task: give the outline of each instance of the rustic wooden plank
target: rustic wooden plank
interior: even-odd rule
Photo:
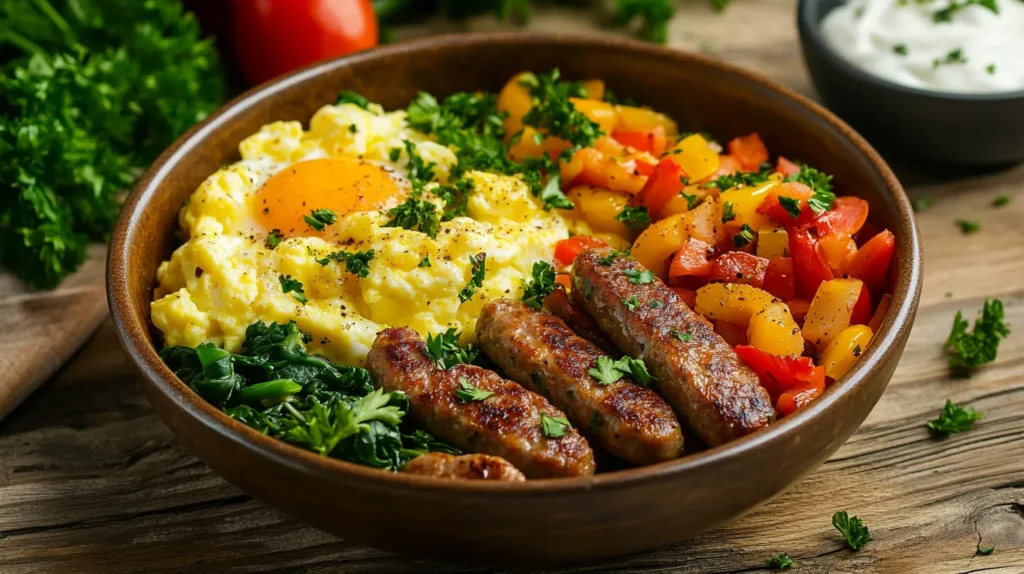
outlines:
[[[786,550],[797,561],[797,572],[989,572],[1024,573],[1024,230],[1024,167],[982,173],[895,164],[911,196],[934,196],[934,207],[918,216],[925,246],[925,285],[918,317],[900,365],[886,393],[863,426],[824,466],[781,496],[734,523],[676,547],[618,559],[554,569],[558,572],[760,572],[767,556]],[[495,572],[491,568],[413,561],[333,538],[281,515],[222,481],[178,443],[142,398],[108,321],[66,368],[0,425],[0,563],[4,572],[109,572],[196,571]],[[671,28],[674,46],[708,51],[811,93],[794,39],[792,0],[739,1],[723,16],[716,16],[700,2],[689,2]],[[957,309],[972,318],[987,295],[1003,298],[1013,333],[1002,345],[999,359],[968,380],[949,378],[941,348]],[[947,397],[987,413],[972,431],[941,440],[930,437],[923,424],[936,415]],[[858,553],[848,551],[829,521],[833,512],[841,509],[862,516],[876,539]],[[542,10],[535,27],[556,30],[592,28],[593,24],[570,10]],[[964,237],[952,222],[957,218],[980,219],[982,232]],[[1012,204],[996,210],[989,204],[998,195],[1012,195]],[[496,24],[483,18],[468,25],[473,29],[493,28]],[[996,546],[992,556],[976,556],[978,546]]]

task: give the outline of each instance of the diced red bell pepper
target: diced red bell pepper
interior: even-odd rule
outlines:
[[[647,177],[642,175],[637,168],[635,160],[620,161],[601,152],[592,147],[579,149],[574,153],[570,161],[561,163],[560,168],[561,182],[564,190],[576,185],[590,185],[615,191],[620,191],[632,194],[637,194],[643,189],[647,181]]]
[[[651,130],[633,131],[617,131],[612,133],[612,138],[625,145],[641,151],[646,151],[656,156],[660,156],[667,150],[667,139],[665,130],[663,126],[657,126]]]
[[[704,279],[712,273],[712,263],[709,258],[712,252],[711,247],[703,241],[691,237],[673,256],[669,268],[669,280],[676,280],[688,276]]]
[[[741,326],[731,322],[719,319],[714,321],[714,331],[720,335],[730,346],[749,345],[748,338],[745,328]]]
[[[834,275],[830,267],[818,248],[817,238],[813,237],[809,230],[791,230],[789,237],[789,249],[793,259],[796,276],[804,295],[809,299],[813,298],[822,282],[833,279]]]
[[[747,345],[741,345],[734,348],[737,354],[758,376],[761,383],[774,399],[784,392],[801,389],[812,383],[818,375],[816,366],[811,358],[805,357],[772,355],[755,347]],[[824,372],[822,368],[822,384]]]
[[[802,327],[810,306],[810,301],[805,299],[792,299],[785,301],[790,310],[790,313],[793,317],[795,322]]]
[[[719,170],[710,178],[713,179],[723,175],[731,175],[736,173],[742,169],[740,162],[733,156],[725,154],[719,154]]]
[[[769,160],[769,155],[767,147],[756,132],[748,135],[735,138],[729,142],[727,146],[730,155],[734,157],[745,171],[757,171],[761,165]]]
[[[609,245],[604,240],[597,237],[582,235],[578,235],[558,242],[555,247],[554,256],[557,262],[563,266],[571,265],[576,257],[583,251],[589,248],[600,247],[606,247]]]
[[[690,289],[679,287],[670,287],[670,289],[676,293],[684,303],[685,303],[691,308],[695,306],[696,302],[696,291]]]
[[[797,182],[784,182],[776,190],[769,193],[758,208],[757,212],[767,216],[775,222],[788,228],[795,227],[804,227],[813,223],[817,215],[808,205],[806,201],[814,195],[813,190],[804,184]],[[797,200],[800,208],[800,214],[796,218],[780,204],[779,196],[787,197]]]
[[[683,178],[688,174],[674,161],[669,156],[660,161],[636,198],[636,202],[647,207],[650,217],[654,220],[659,219],[661,211],[673,197],[677,196],[684,188]]]
[[[889,230],[883,230],[860,248],[847,270],[847,274],[864,282],[870,290],[877,289],[884,284],[893,256],[895,245],[894,235]]]
[[[740,251],[733,251],[715,258],[712,264],[709,280],[715,282],[748,284],[757,288],[762,288],[765,278],[766,270],[769,264],[769,260],[752,254]]]
[[[872,317],[873,307],[870,292],[865,283],[860,294],[851,312],[850,325],[867,325],[870,321]]]
[[[792,162],[786,158],[780,155],[778,158],[775,172],[782,175],[785,177],[796,175],[800,172],[800,166]]]
[[[811,381],[808,385],[801,389],[795,389],[781,393],[776,404],[776,411],[779,416],[786,416],[791,414],[810,403],[823,394],[825,387],[825,380],[824,367],[815,367],[815,372]]]
[[[858,232],[867,220],[869,208],[867,201],[856,197],[844,196],[836,199],[832,209],[818,216],[815,223],[819,237],[827,235],[841,235],[852,236]]]
[[[775,297],[785,300],[790,300],[795,298],[796,294],[796,278],[794,264],[791,257],[775,257],[770,259],[765,272],[762,288]]]

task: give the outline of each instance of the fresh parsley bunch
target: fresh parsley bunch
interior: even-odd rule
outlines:
[[[121,194],[151,161],[179,135],[214,110],[222,100],[223,84],[218,59],[212,43],[201,38],[197,23],[176,0],[6,0],[0,3],[0,153],[0,179],[10,187],[0,198],[0,264],[34,287],[53,288],[84,261],[89,242],[105,240],[118,213]]]

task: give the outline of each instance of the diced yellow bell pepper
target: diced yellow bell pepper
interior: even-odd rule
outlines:
[[[777,225],[769,225],[758,230],[757,255],[764,258],[785,257],[789,255],[788,246],[789,240],[788,233],[784,227]]]
[[[720,166],[720,156],[709,144],[705,138],[697,133],[683,139],[674,146],[668,153],[679,166],[683,168],[690,180],[694,182],[700,181],[716,173]]]
[[[743,284],[715,283],[704,286],[697,291],[695,310],[705,316],[717,320],[725,320],[738,325],[746,327],[750,344],[769,353],[779,355],[799,355],[803,353],[804,344],[800,331],[786,305],[775,299],[767,291]]]
[[[603,101],[604,95],[606,90],[604,81],[600,79],[590,79],[582,82],[583,87],[586,91],[586,98],[590,100]]]
[[[572,216],[578,216],[586,221],[595,232],[611,233],[622,237],[629,236],[629,230],[625,224],[615,219],[628,204],[631,196],[628,194],[590,186],[576,186],[566,194],[575,205],[571,213]]]
[[[690,211],[690,201],[685,195],[695,197],[694,201],[694,208],[698,207],[709,194],[708,190],[700,186],[686,186],[682,192],[669,200],[661,210],[660,215],[663,217],[679,213],[684,213]]]
[[[862,281],[855,279],[834,279],[822,282],[810,304],[802,330],[804,338],[816,345],[819,350],[823,349],[842,331],[850,325],[850,320],[853,309],[860,295],[863,285]]]
[[[618,121],[615,127],[615,131],[647,131],[659,126],[664,127],[667,137],[675,138],[678,134],[678,127],[675,121],[665,115],[649,109],[630,106],[619,105],[615,106],[618,117]]]
[[[867,347],[874,333],[867,325],[852,325],[842,330],[828,345],[821,354],[821,365],[824,366],[826,375],[836,380],[840,379],[853,365]]]
[[[721,197],[722,201],[731,203],[736,225],[748,224],[756,232],[763,227],[772,225],[771,221],[767,216],[757,213],[758,208],[770,192],[776,189],[782,181],[781,175],[773,174],[766,182],[753,186],[738,186],[722,192]]]
[[[692,210],[685,213],[682,222],[682,233],[684,241],[693,238],[701,240],[710,245],[717,245],[724,237],[725,228],[721,225],[722,211],[721,202],[715,197],[710,195]]]
[[[605,102],[591,99],[573,98],[568,99],[578,111],[582,113],[598,125],[603,133],[610,135],[616,127],[618,120],[618,116],[614,106]]]
[[[676,214],[661,220],[646,228],[634,242],[630,251],[632,256],[645,267],[655,273],[658,277],[665,278],[667,273],[669,257],[679,250],[686,239],[683,232],[685,214]]]

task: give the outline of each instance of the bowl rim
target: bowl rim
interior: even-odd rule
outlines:
[[[802,39],[811,43],[833,68],[838,68],[845,74],[880,88],[887,89],[910,96],[925,98],[943,102],[965,104],[973,103],[1016,102],[1024,103],[1024,88],[1012,91],[979,93],[963,92],[944,92],[903,85],[870,73],[848,61],[836,52],[821,34],[821,22],[830,11],[821,14],[816,19],[812,13],[823,0],[800,0],[797,9],[797,28]],[[843,4],[850,0],[842,0]]]
[[[226,104],[183,135],[156,160],[132,190],[117,220],[108,251],[107,280],[108,303],[118,337],[134,368],[151,383],[148,389],[157,391],[199,423],[243,449],[327,481],[340,479],[359,480],[371,487],[517,496],[551,495],[600,489],[604,491],[661,480],[676,474],[695,471],[742,456],[768,443],[797,439],[804,423],[829,415],[833,407],[863,385],[911,323],[918,304],[922,280],[922,252],[920,238],[910,202],[895,175],[877,152],[851,127],[817,103],[755,73],[702,54],[678,51],[630,40],[570,34],[518,32],[493,32],[433,36],[395,44],[315,64],[252,88]],[[658,464],[597,474],[590,477],[534,479],[523,482],[461,481],[386,471],[319,455],[267,436],[224,414],[182,383],[160,358],[149,338],[150,315],[133,313],[127,261],[141,230],[139,220],[144,209],[159,190],[180,159],[193,152],[197,144],[254,103],[334,69],[387,56],[412,53],[451,43],[465,48],[497,42],[510,47],[530,45],[587,47],[628,52],[640,57],[690,63],[737,75],[803,107],[855,146],[885,183],[895,205],[899,231],[897,249],[907,266],[896,282],[890,309],[878,332],[856,365],[811,405],[761,431],[703,451]]]

